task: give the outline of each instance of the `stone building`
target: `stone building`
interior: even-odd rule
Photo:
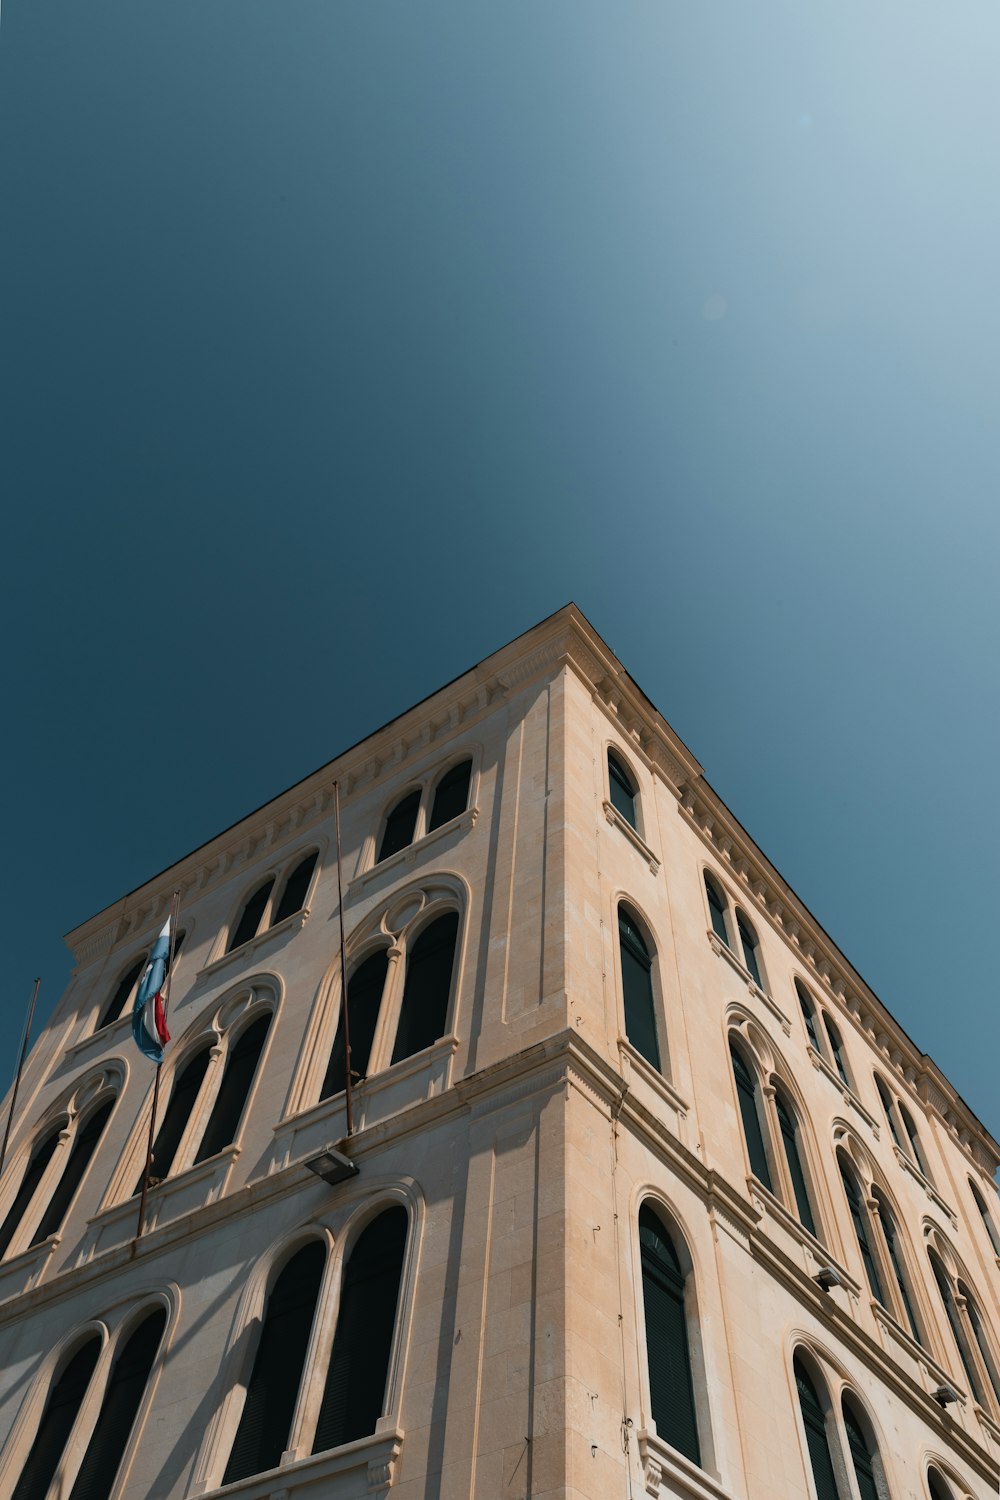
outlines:
[[[182,1500],[219,1494],[249,1500],[351,1500],[390,1492],[404,1500],[681,1496],[689,1500],[980,1500],[997,1492],[1000,1451],[1000,1213],[994,1181],[1000,1147],[878,1000],[708,785],[698,764],[576,608],[570,605],[69,935],[76,965],[69,988],[29,1056],[0,1192],[0,1495],[18,1500]],[[129,1015],[138,975],[176,888],[184,938],[174,968],[152,1187],[143,1237],[134,1240],[154,1069],[131,1043]],[[342,789],[343,897],[354,1071],[354,1134],[346,1136],[333,781]]]

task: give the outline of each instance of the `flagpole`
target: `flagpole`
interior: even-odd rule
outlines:
[[[341,1004],[345,1049],[345,1078],[346,1134],[349,1138],[353,1133],[352,1060],[350,1037],[343,902],[339,781],[334,780],[339,928],[341,983]]]
[[[2,1173],[10,1133],[25,1059],[29,1042],[31,1026],[41,979],[36,978],[24,1028],[12,1093],[10,1106],[4,1132],[2,1146],[0,1146],[0,1173]]]
[[[136,1232],[132,1247],[143,1232],[150,1173],[152,1164],[160,1079],[162,1063],[158,1062],[156,1066],[145,1161]],[[175,891],[172,896],[169,923],[169,957],[163,995],[164,1021],[167,1015],[176,939],[176,929],[179,906],[179,891]]]

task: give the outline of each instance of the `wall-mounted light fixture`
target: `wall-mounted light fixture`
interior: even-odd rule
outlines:
[[[330,1185],[337,1185],[360,1173],[358,1165],[342,1153],[331,1147],[305,1162],[305,1167]]]
[[[832,1288],[842,1286],[841,1276],[833,1266],[823,1266],[812,1278],[824,1292],[829,1292]]]

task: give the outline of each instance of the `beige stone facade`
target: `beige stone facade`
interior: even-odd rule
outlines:
[[[0,1218],[10,1213],[36,1142],[56,1123],[60,1138],[0,1264],[0,1496],[14,1493],[55,1376],[86,1330],[96,1330],[102,1350],[48,1493],[69,1500],[120,1343],[148,1307],[164,1307],[166,1327],[109,1500],[231,1495],[247,1500],[351,1500],[390,1492],[401,1500],[617,1500],[645,1496],[786,1500],[817,1495],[792,1361],[804,1363],[822,1396],[839,1500],[860,1500],[841,1395],[861,1414],[879,1495],[904,1500],[996,1495],[1000,1457],[1000,1261],[989,1234],[1000,1222],[994,1179],[1000,1148],[875,997],[709,787],[699,766],[578,611],[571,605],[70,935],[77,968],[28,1061],[0,1194]],[[392,1202],[407,1208],[409,1228],[382,1415],[370,1437],[311,1453],[346,1258],[374,1212]],[[154,1068],[133,1047],[128,1018],[96,1028],[110,992],[159,931],[176,887],[187,937],[175,968],[163,1089],[198,1040],[212,1040],[207,1076],[169,1176],[151,1193],[146,1234],[132,1243]],[[274,1269],[309,1235],[321,1237],[328,1254],[288,1447],[278,1468],[222,1486]],[[333,784],[341,785],[345,925],[349,970],[381,944],[389,969],[366,1079],[355,1092],[354,1179],[330,1187],[304,1164],[345,1137],[344,1096],[319,1097],[341,1007]],[[652,1205],[681,1261],[699,1463],[658,1435],[652,1413],[638,1216]],[[392,1062],[407,957],[429,917],[457,910],[460,934],[443,1035],[414,1055]],[[199,1163],[194,1148],[235,1041],[252,1016],[272,1017],[236,1141]],[[319,856],[302,909],[226,952],[246,894],[314,849]],[[649,952],[659,1069],[628,1038],[618,917],[625,911]],[[114,1100],[108,1124],[58,1231],[32,1243],[80,1127],[100,1099]],[[468,756],[473,763],[466,810],[429,832],[431,796],[443,773]],[[730,1048],[752,1073],[768,1182],[751,1167]],[[377,863],[386,813],[411,789],[422,794],[412,843]],[[874,1297],[840,1173],[844,1160],[858,1189],[882,1296]],[[635,827],[615,806],[608,751],[633,780]],[[967,1342],[963,1362],[930,1257],[949,1285]],[[801,1183],[782,1144],[782,1108],[796,1117]],[[881,1204],[898,1230],[891,1251],[877,1224]],[[807,1194],[815,1232],[803,1227],[800,1191]],[[706,871],[723,906],[712,922]]]

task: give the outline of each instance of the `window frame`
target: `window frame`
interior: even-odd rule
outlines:
[[[369,833],[361,861],[361,872],[367,875],[389,868],[428,839],[442,836],[471,814],[474,821],[478,808],[480,749],[479,745],[466,745],[430,770],[415,774],[411,780],[396,788],[382,806],[374,826],[374,833]],[[462,811],[432,829],[430,825],[435,795],[441,782],[459,766],[469,763],[469,778],[466,805]],[[418,791],[420,795],[412,837],[408,843],[380,859],[379,854],[389,817],[405,798]]]
[[[128,963],[121,966],[118,978],[110,991],[105,991],[105,999],[103,1005],[98,1009],[91,1034],[95,1036],[109,1031],[127,1016],[131,1017],[140,981],[148,960],[150,950],[147,944],[138,957],[133,956]],[[107,1020],[103,1019],[120,988],[134,969],[132,982],[117,1014]]]
[[[630,760],[615,742],[609,741],[605,744],[604,775],[606,800],[616,816],[622,819],[639,838],[645,842],[644,821],[642,813],[639,779]],[[626,791],[631,800],[632,818],[615,803],[612,786],[613,781]],[[613,776],[612,769],[613,761],[619,774]]]
[[[740,945],[737,957],[754,985],[765,994],[770,994],[766,967],[763,961],[762,947],[756,926],[742,907],[734,905],[736,930],[740,940]],[[752,939],[750,947],[753,966],[747,961],[747,935]]]
[[[713,870],[706,866],[702,866],[702,896],[708,919],[708,935],[725,944],[733,956],[739,958],[733,943],[733,931],[732,902],[729,894]],[[713,906],[709,891],[713,891],[721,903],[720,916],[726,935],[724,936],[717,931],[713,918]]]
[[[248,885],[244,886],[230,918],[223,928],[216,960],[246,952],[268,934],[309,915],[318,880],[323,868],[325,846],[316,840],[302,845],[278,864],[261,871]],[[289,879],[306,857],[314,853],[316,857],[302,904],[296,912],[291,913],[277,922],[275,917]],[[231,945],[249,901],[271,880],[271,887],[255,932],[238,945]]]
[[[688,1236],[674,1211],[655,1191],[641,1187],[635,1194],[630,1219],[632,1227],[634,1317],[640,1369],[640,1402],[645,1430],[654,1427],[646,1318],[642,1248],[639,1233],[639,1213],[646,1207],[659,1222],[673,1249],[683,1275],[683,1308],[690,1382],[699,1459],[695,1460],[674,1445],[656,1428],[657,1439],[673,1454],[680,1455],[683,1462],[711,1473],[715,1463],[713,1434],[712,1385],[709,1379],[699,1313],[699,1292],[696,1269]]]
[[[623,1041],[633,1054],[641,1058],[643,1063],[668,1082],[671,1078],[670,1052],[665,1019],[665,1007],[659,968],[659,947],[653,935],[649,922],[630,896],[621,895],[615,900],[613,934],[615,962],[615,981],[617,1001],[617,1040],[619,1047]],[[657,1065],[648,1059],[629,1036],[627,1026],[624,973],[622,958],[621,924],[623,912],[632,916],[629,925],[634,926],[646,948],[648,958],[652,1016],[658,1060]]]

